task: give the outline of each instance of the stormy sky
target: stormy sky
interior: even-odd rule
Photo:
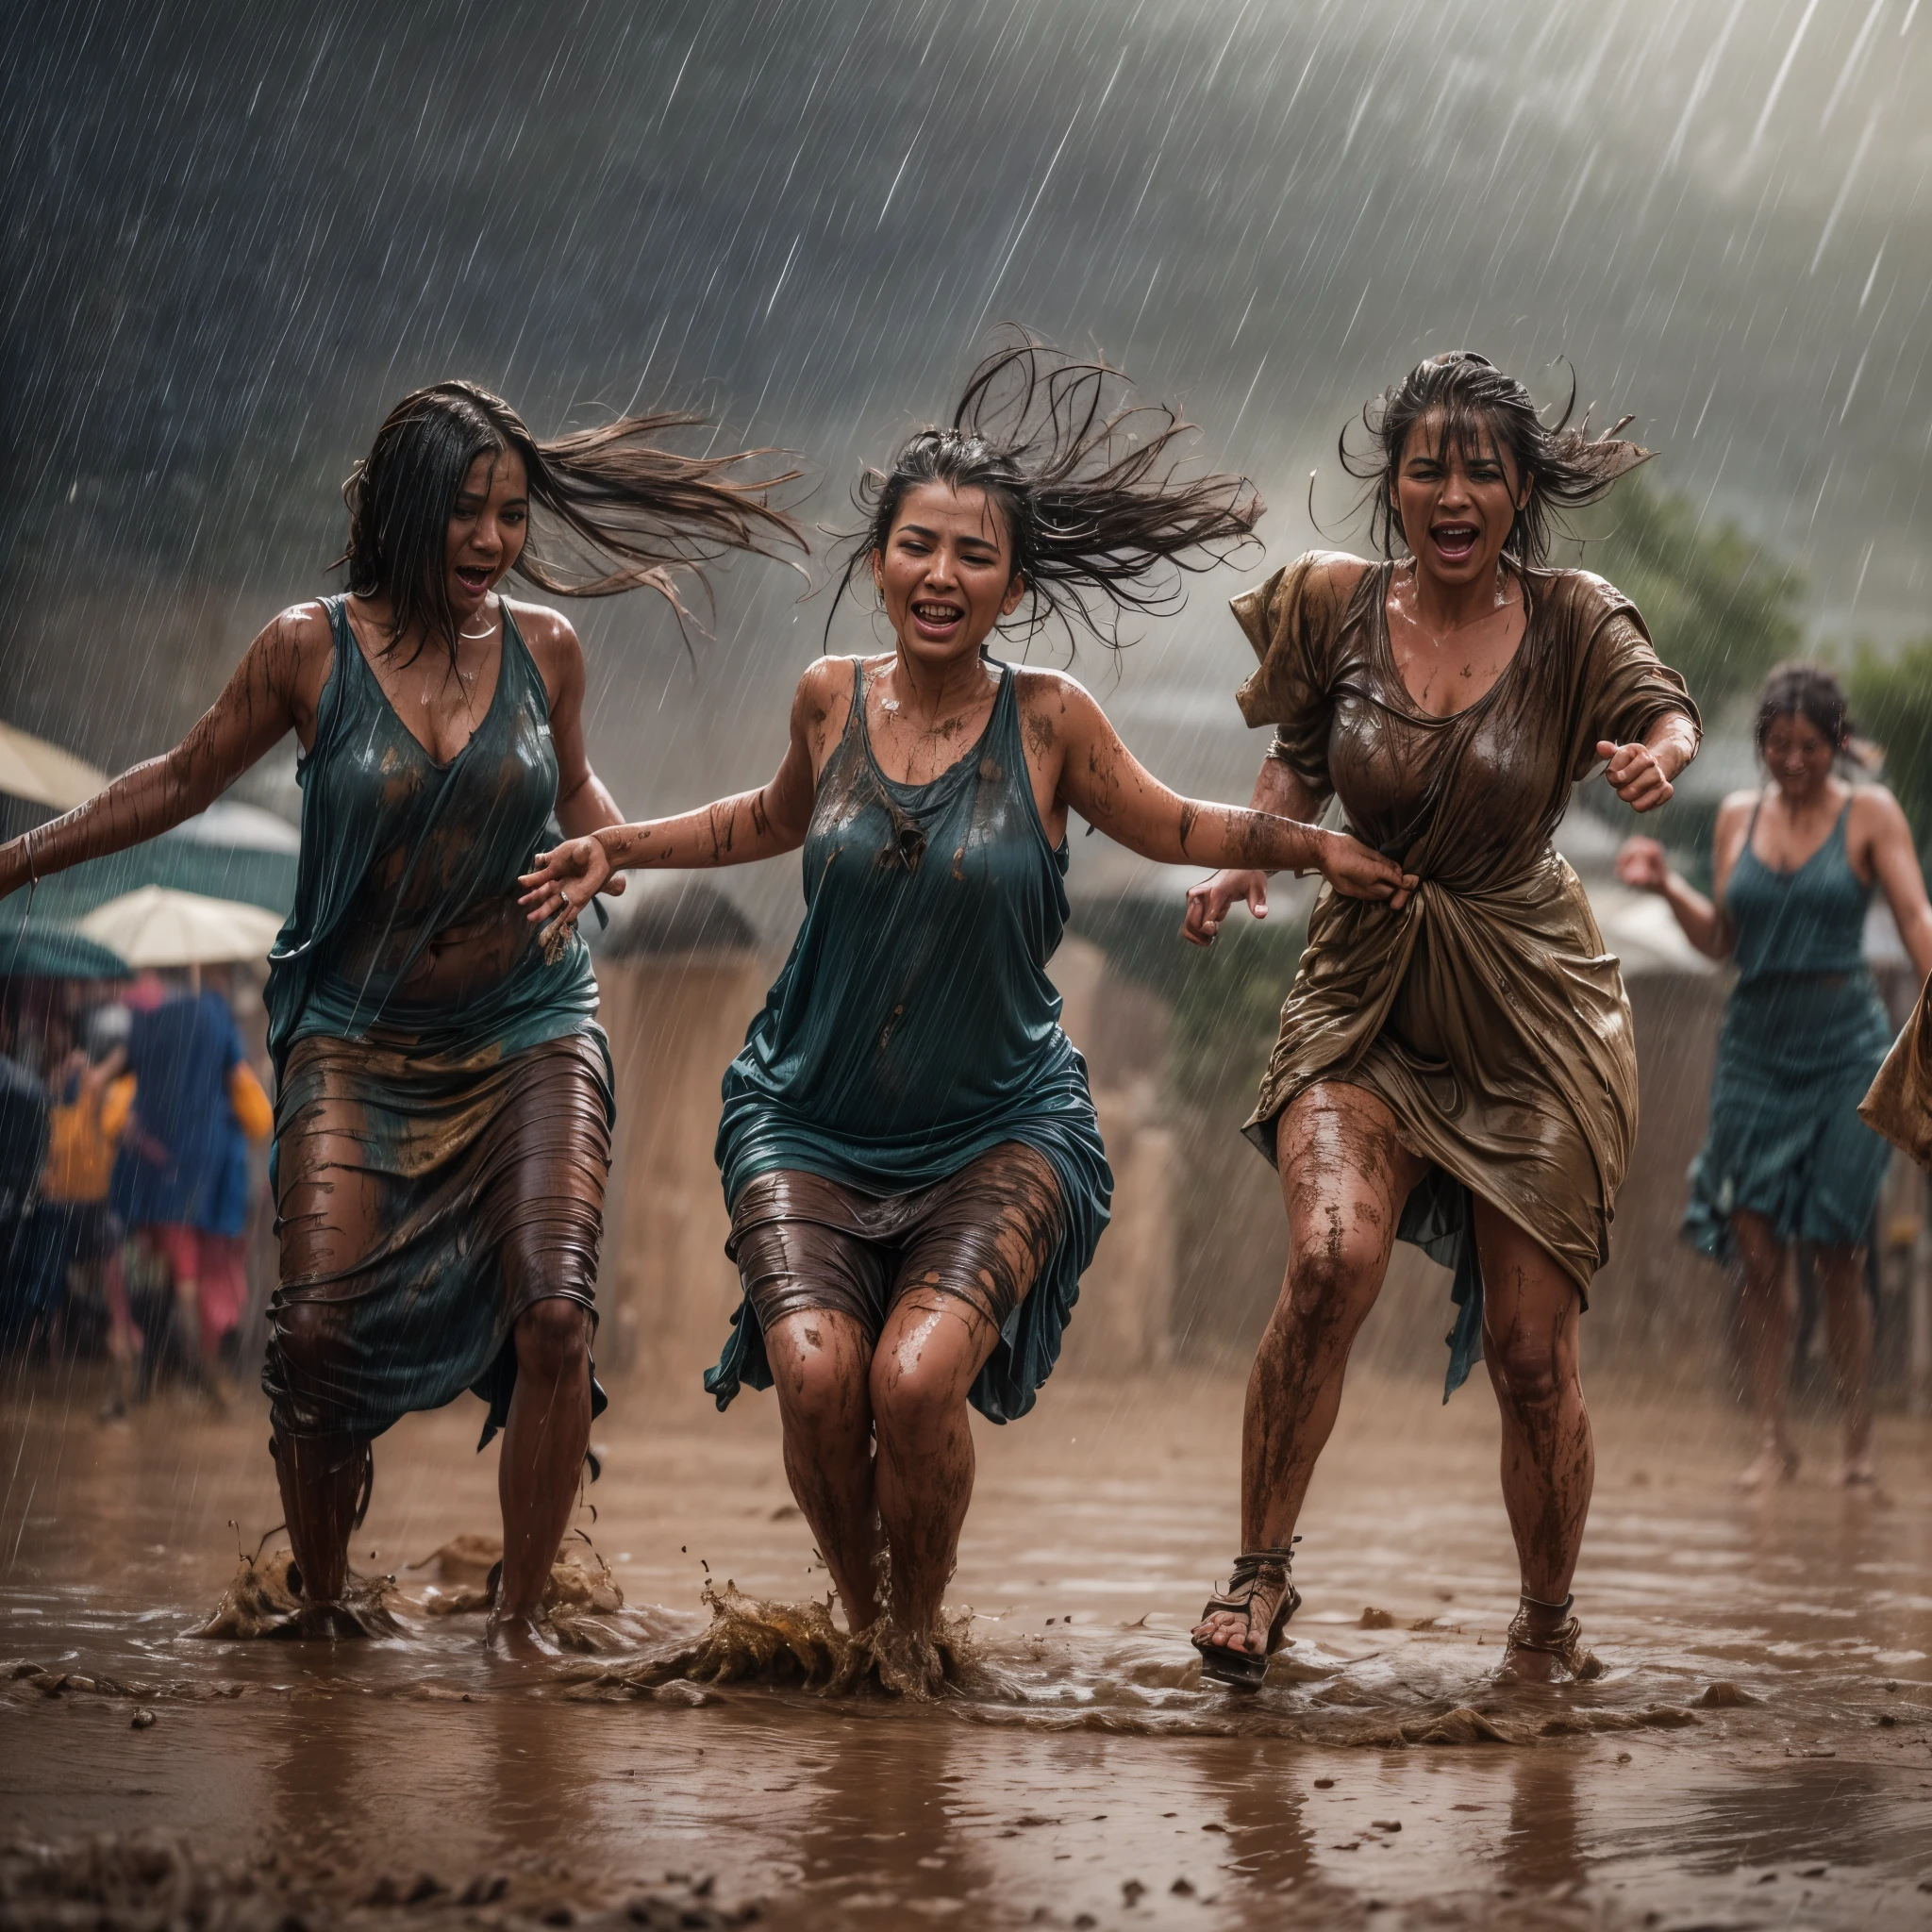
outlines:
[[[991,326],[1008,319],[1109,358],[1202,425],[1201,454],[1260,481],[1274,561],[1313,542],[1307,490],[1332,541],[1351,539],[1333,439],[1363,399],[1431,350],[1476,346],[1556,400],[1570,387],[1663,452],[1653,475],[1797,559],[1821,635],[1922,633],[1924,490],[1931,458],[1932,8],[1897,0],[708,0],[701,5],[143,6],[29,1],[0,26],[10,269],[1,299],[10,493],[0,588],[0,714],[113,767],[161,749],[213,694],[251,631],[279,606],[325,589],[344,523],[336,488],[390,402],[416,382],[464,373],[506,392],[541,435],[636,402],[707,408],[731,440],[786,444],[811,461],[810,520],[845,525],[857,466],[942,410]],[[765,776],[778,753],[784,694],[818,646],[826,603],[769,564],[738,562],[719,575],[716,619],[690,659],[663,608],[641,596],[577,611],[591,660],[591,751],[630,811],[667,808]],[[1091,649],[1078,664],[1166,776],[1244,792],[1255,752],[1226,703],[1244,652],[1221,602],[1240,579],[1222,573],[1115,668]],[[862,612],[840,619],[834,648],[874,648]]]

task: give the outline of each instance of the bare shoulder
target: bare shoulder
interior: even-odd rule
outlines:
[[[1906,816],[1894,794],[1882,783],[1857,784],[1851,788],[1849,831],[1860,831],[1869,836],[1882,836],[1908,826]]]
[[[512,618],[523,640],[541,667],[548,673],[553,664],[559,667],[582,659],[582,648],[572,622],[562,613],[546,606],[501,597],[501,602]]]
[[[1735,840],[1740,837],[1761,801],[1761,794],[1756,790],[1740,790],[1727,794],[1720,804],[1713,825],[1713,844],[1721,853]]]
[[[843,730],[857,686],[850,658],[827,656],[815,659],[801,675],[794,691],[792,713],[793,729],[802,730],[817,753]]]
[[[1030,748],[1040,753],[1071,732],[1079,732],[1108,724],[1102,706],[1080,681],[1064,672],[1041,667],[1014,665],[1008,668],[1015,682],[1015,699]]]
[[[326,607],[319,598],[290,606],[273,617],[258,635],[250,650],[254,675],[263,675],[291,695],[313,692],[326,677],[333,658],[333,633]]]

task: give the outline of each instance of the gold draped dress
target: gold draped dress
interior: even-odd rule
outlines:
[[[1596,767],[1598,741],[1637,741],[1668,711],[1698,718],[1682,679],[1658,660],[1638,610],[1605,580],[1580,571],[1524,570],[1528,622],[1516,655],[1484,697],[1446,718],[1424,714],[1401,682],[1385,624],[1391,563],[1362,569],[1351,591],[1336,582],[1355,559],[1312,552],[1232,603],[1260,663],[1238,695],[1247,724],[1277,727],[1273,753],[1321,800],[1339,795],[1351,832],[1421,879],[1402,911],[1322,889],[1247,1135],[1272,1161],[1280,1113],[1317,1081],[1345,1082],[1373,1091],[1394,1114],[1405,1141],[1433,1170],[1407,1203],[1400,1232],[1457,1272],[1450,1390],[1480,1356],[1480,1283],[1471,1223],[1473,1197],[1488,1201],[1544,1246],[1574,1281],[1587,1307],[1591,1279],[1607,1258],[1609,1225],[1636,1132],[1638,1091],[1631,1015],[1617,959],[1607,949],[1579,880],[1551,841],[1575,785]]]

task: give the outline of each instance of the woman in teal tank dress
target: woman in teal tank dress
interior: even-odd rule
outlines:
[[[474,1391],[489,1405],[482,1441],[505,1431],[498,1474],[506,1539],[491,1634],[509,1648],[539,1646],[541,1594],[576,1496],[597,1391],[589,1354],[611,1111],[611,1077],[587,950],[575,933],[539,939],[519,914],[517,879],[558,829],[585,833],[622,816],[584,756],[582,654],[568,622],[495,593],[510,570],[554,592],[600,594],[646,586],[673,595],[669,568],[794,535],[756,484],[732,479],[734,458],[682,459],[645,441],[674,418],[622,418],[594,431],[539,444],[508,404],[467,382],[418,390],[392,411],[348,483],[350,593],[291,608],[262,631],[217,704],[175,751],[132,771],[77,810],[0,850],[0,891],[158,834],[205,807],[292,728],[301,745],[302,840],[295,904],[272,953],[266,1000],[277,1086],[273,1169],[281,1252],[263,1379],[301,1607],[291,1627],[325,1635],[359,1628],[347,1606],[347,1540],[369,1498],[373,1441],[402,1416]],[[562,527],[601,575],[567,577],[525,539],[533,507]]]
[[[917,1682],[943,1668],[935,1637],[974,1478],[967,1404],[996,1423],[1026,1414],[1046,1376],[1107,1215],[1111,1184],[1081,1058],[1062,1031],[1047,964],[1065,926],[1069,811],[1148,858],[1320,869],[1344,894],[1397,900],[1412,881],[1355,841],[1270,815],[1179,799],[1136,763],[1091,696],[1068,676],[999,661],[986,647],[1002,622],[1093,624],[1087,598],[1144,609],[1171,592],[1173,565],[1199,569],[1244,540],[1260,508],[1241,478],[1176,476],[1169,448],[1184,425],[1105,402],[1118,376],[1023,342],[981,364],[950,425],[914,436],[865,492],[868,522],[844,574],[869,573],[896,641],[883,658],[818,660],[799,681],[788,753],[769,785],[678,817],[600,832],[558,847],[527,880],[530,918],[566,923],[617,868],[727,865],[803,848],[807,916],[784,969],[725,1075],[718,1153],[744,1295],[722,1358],[705,1382],[723,1407],[743,1385],[777,1388],[789,1479],[856,1632],[891,1618]]]
[[[1762,1445],[1740,1480],[1749,1488],[1787,1481],[1799,1466],[1786,1417],[1790,1341],[1790,1249],[1807,1246],[1824,1287],[1826,1330],[1845,1409],[1845,1483],[1872,1482],[1869,1388],[1873,1318],[1865,1287],[1865,1253],[1890,1152],[1857,1110],[1891,1042],[1892,1027],[1864,959],[1863,930],[1874,884],[1882,887],[1918,973],[1932,972],[1932,914],[1904,815],[1883,788],[1848,786],[1834,770],[1851,741],[1843,692],[1827,672],[1798,664],[1774,671],[1761,694],[1756,740],[1773,781],[1768,791],[1736,793],[1722,807],[1714,834],[1714,897],[1706,900],[1673,872],[1654,840],[1628,841],[1617,862],[1624,882],[1663,895],[1690,941],[1714,958],[1734,958],[1739,976],[1724,1013],[1706,1144],[1691,1166],[1684,1234],[1705,1255],[1740,1267],[1740,1324]]]

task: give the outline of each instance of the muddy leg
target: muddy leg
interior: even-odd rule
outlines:
[[[852,1630],[867,1629],[879,1616],[877,1561],[881,1542],[874,1479],[870,1388],[873,1339],[855,1317],[831,1310],[807,1310],[782,1318],[765,1332],[766,1351],[780,1406],[785,1470],[791,1491],[815,1539]]]
[[[1792,1292],[1786,1248],[1775,1240],[1769,1223],[1755,1212],[1739,1211],[1731,1221],[1742,1268],[1739,1320],[1748,1391],[1762,1433],[1759,1454],[1738,1479],[1741,1487],[1756,1489],[1783,1483],[1796,1473],[1799,1457],[1790,1437],[1787,1413],[1791,1348]]]
[[[580,1302],[554,1295],[527,1307],[513,1331],[518,1371],[499,1462],[499,1493],[504,1524],[504,1566],[494,1614],[496,1627],[532,1624],[537,1618],[553,1564],[576,1503],[591,1426],[590,1312]]]
[[[1382,1287],[1403,1204],[1424,1165],[1400,1142],[1391,1110],[1366,1090],[1326,1083],[1308,1090],[1282,1115],[1277,1133],[1277,1165],[1290,1224],[1291,1254],[1283,1289],[1260,1343],[1249,1380],[1243,1424],[1241,1535],[1244,1551],[1289,1546],[1314,1468],[1337,1419],[1349,1348]],[[1196,1638],[1239,1648],[1263,1648],[1273,1601],[1245,1615],[1218,1611],[1195,1630]]]
[[[974,1486],[976,1464],[967,1408],[967,1393],[999,1334],[979,1311],[957,1298],[916,1287],[898,1302],[881,1338],[872,1368],[871,1395],[878,1430],[877,1490],[880,1515],[890,1553],[892,1619],[904,1630],[927,1634],[938,1627],[944,1589],[956,1566],[958,1541]]]
[[[1539,1636],[1549,1635],[1567,1619],[1560,1609],[1570,1594],[1594,1485],[1593,1441],[1579,1379],[1580,1295],[1570,1276],[1540,1244],[1488,1203],[1476,1203],[1475,1225],[1484,1283],[1484,1357],[1502,1417],[1502,1484],[1519,1561],[1531,1626]],[[1545,1653],[1523,1650],[1511,1658],[1519,1677],[1550,1676],[1555,1660]]]
[[[365,1445],[348,1437],[297,1438],[276,1432],[273,1444],[277,1481],[302,1595],[310,1603],[327,1605],[341,1600],[347,1584],[348,1548],[365,1470]]]
[[[1870,1383],[1874,1337],[1872,1310],[1865,1279],[1866,1253],[1862,1247],[1833,1245],[1815,1248],[1814,1257],[1825,1294],[1826,1332],[1845,1416],[1845,1461],[1839,1480],[1849,1487],[1874,1481],[1871,1451]]]

